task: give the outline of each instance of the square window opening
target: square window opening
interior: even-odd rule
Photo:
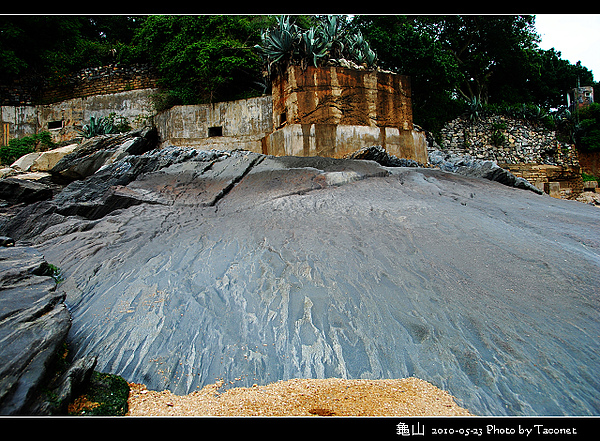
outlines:
[[[48,122],[48,128],[49,130],[58,129],[62,129],[63,127],[63,120],[59,120],[61,121],[52,121]]]
[[[218,126],[214,127],[209,127],[208,130],[208,137],[218,137],[223,136],[223,130],[222,126]]]

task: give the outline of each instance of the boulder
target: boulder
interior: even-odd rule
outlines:
[[[12,176],[18,173],[16,170],[10,167],[6,167],[1,169],[0,170],[0,179]]]
[[[11,164],[11,168],[15,170],[24,172],[25,171],[29,171],[31,166],[35,161],[41,154],[40,152],[33,152],[22,156]]]
[[[498,177],[492,164],[455,163],[458,173],[423,167],[389,167],[372,160],[267,156],[249,152],[203,152],[192,149],[169,147],[111,162],[86,179],[70,183],[56,198],[27,205],[0,233],[29,242],[62,268],[65,279],[61,286],[74,321],[68,337],[75,358],[97,355],[97,371],[120,375],[128,381],[147,384],[148,388],[186,394],[222,378],[227,385],[248,386],[295,378],[401,378],[414,375],[452,393],[460,405],[479,415],[587,415],[597,413],[598,332],[599,234],[600,210],[575,202],[548,198],[482,177]],[[474,168],[474,176],[464,176],[460,167]]]
[[[52,175],[49,173],[41,171],[28,171],[30,172],[21,173],[10,176],[15,179],[31,181],[35,181],[44,183],[44,181],[51,181]]]
[[[12,204],[16,204],[23,203],[27,204],[38,201],[49,199],[53,196],[53,190],[51,186],[41,183],[25,179],[19,179],[15,177],[9,177],[11,178],[0,179],[0,199],[4,200]]]
[[[83,143],[71,152],[62,157],[49,171],[69,180],[80,180],[92,175],[101,168],[118,160],[128,155],[139,155],[156,147],[157,139],[156,128],[146,128],[125,133],[96,136]]]
[[[226,385],[247,386],[295,378],[401,378],[414,375],[450,392],[460,405],[479,415],[597,415],[598,325],[600,273],[600,210],[577,202],[548,198],[514,187],[519,181],[491,162],[440,156],[440,169],[391,165],[378,147],[364,152],[363,159],[276,157],[243,151],[225,152],[166,147],[107,163],[89,177],[70,183],[52,199],[31,203],[0,227],[0,233],[29,243],[62,268],[65,281],[59,285],[73,319],[68,341],[76,359],[97,356],[96,370],[123,376],[127,381],[147,384],[148,388],[186,394],[222,378]]]
[[[97,362],[97,356],[90,355],[76,360],[67,370],[56,379],[52,380],[46,387],[45,392],[39,395],[28,408],[27,413],[30,415],[63,415],[67,413],[67,406],[77,395],[85,385],[89,384],[92,375]]]
[[[532,191],[538,194],[543,194],[544,192],[523,178],[515,176],[509,171],[498,166],[495,161],[473,158],[468,155],[461,155],[445,153],[439,150],[434,150],[428,155],[429,164],[442,170],[458,174],[469,177],[483,178],[501,183],[505,185]]]
[[[423,165],[414,160],[403,158],[399,158],[393,155],[390,155],[382,146],[371,146],[369,147],[365,147],[346,156],[349,159],[373,160],[386,167],[418,167]]]
[[[41,153],[34,160],[29,169],[31,171],[36,171],[47,172],[51,170],[63,157],[77,149],[79,145],[77,144],[72,144],[61,147]]]
[[[65,293],[56,291],[56,283],[51,274],[51,268],[39,252],[30,247],[14,246],[0,250],[0,415],[21,415],[30,413],[30,407],[38,396],[47,379],[48,372],[56,358],[57,351],[64,341],[71,326],[71,317],[64,303]]]

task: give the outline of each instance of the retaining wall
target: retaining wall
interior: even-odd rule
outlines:
[[[458,118],[446,124],[441,131],[441,143],[439,147],[443,151],[460,155],[469,155],[479,159],[494,160],[502,167],[510,170],[515,175],[526,179],[543,190],[552,182],[557,182],[564,191],[577,193],[582,191],[583,185],[578,153],[574,145],[557,140],[555,132],[523,120],[495,115],[472,122],[462,118]]]

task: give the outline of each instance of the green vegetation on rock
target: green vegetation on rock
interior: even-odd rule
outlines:
[[[37,150],[35,149],[45,150],[53,148],[54,144],[52,140],[49,132],[41,132],[34,135],[11,139],[7,145],[0,147],[0,162],[5,165],[9,165],[22,156]]]
[[[82,394],[69,405],[69,415],[92,416],[122,416],[126,414],[128,410],[129,384],[121,377],[116,375],[104,373],[94,372],[91,377],[89,384],[82,392]]]

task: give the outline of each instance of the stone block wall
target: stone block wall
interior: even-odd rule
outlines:
[[[488,159],[495,160],[499,164],[522,164],[526,163],[564,165],[578,165],[578,159],[577,152],[573,145],[559,142],[554,131],[524,121],[503,116],[491,116],[475,122],[471,122],[462,118],[458,118],[448,123],[441,131],[441,146],[442,150],[458,154],[467,154],[480,159]],[[500,134],[504,139],[502,143],[495,142],[494,132]]]
[[[38,88],[31,79],[25,78],[19,78],[9,84],[0,84],[0,106],[16,106],[31,105],[34,103]]]
[[[65,79],[62,84],[51,87],[45,87],[38,101],[44,103],[53,103],[72,99],[97,95],[103,95],[140,89],[157,88],[158,75],[150,65],[135,65],[125,66],[112,65],[85,69]]]
[[[596,151],[592,152],[578,152],[578,156],[580,165],[582,171],[590,175],[600,178],[600,151]]]
[[[580,167],[573,165],[560,166],[545,164],[533,164],[503,164],[502,167],[511,171],[515,176],[524,178],[542,190],[546,191],[549,183],[557,183],[559,187],[565,194],[570,193],[577,194],[583,192],[583,182]]]
[[[458,118],[446,124],[441,131],[441,151],[461,155],[469,155],[476,158],[496,161],[498,165],[509,170],[518,177],[523,177],[540,189],[549,188],[548,183],[559,182],[561,188],[575,193],[582,192],[583,186],[578,153],[574,145],[558,141],[555,132],[523,120],[495,115],[472,122],[462,118]]]

